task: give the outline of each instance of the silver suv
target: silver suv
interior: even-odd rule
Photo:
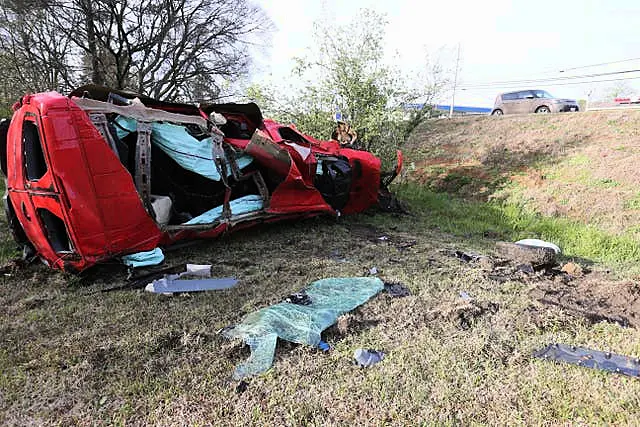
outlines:
[[[569,99],[562,99],[556,98],[544,90],[524,90],[522,91],[503,93],[496,97],[494,108],[491,114],[494,115],[525,113],[535,113],[576,112],[580,110],[578,104],[575,100]]]

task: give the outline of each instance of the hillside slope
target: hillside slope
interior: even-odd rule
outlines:
[[[455,193],[464,197],[482,200],[497,198],[509,200],[546,216],[565,217],[595,226],[610,233],[640,235],[640,173],[637,166],[640,162],[640,111],[616,111],[550,115],[525,115],[494,117],[472,117],[424,122],[414,133],[405,147],[408,160],[407,175],[410,180],[416,180],[436,191]]]

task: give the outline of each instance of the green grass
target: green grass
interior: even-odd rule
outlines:
[[[564,218],[546,217],[528,210],[522,205],[512,201],[492,202],[487,203],[464,200],[451,195],[433,192],[413,184],[405,184],[399,190],[401,195],[412,203],[414,207],[423,213],[422,220],[426,227],[434,227],[442,231],[459,235],[470,235],[481,236],[487,233],[496,233],[506,239],[513,241],[524,238],[538,238],[558,244],[566,256],[584,258],[594,262],[601,262],[623,264],[640,262],[640,243],[636,238],[626,235],[611,235],[593,226],[584,224]]]
[[[632,198],[624,201],[624,209],[629,210],[639,210],[640,208],[640,193],[638,193]]]

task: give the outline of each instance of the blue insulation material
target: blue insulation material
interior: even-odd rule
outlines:
[[[125,265],[130,266],[135,268],[149,266],[154,265],[158,265],[164,261],[164,254],[160,248],[154,248],[153,250],[140,252],[128,255],[122,257],[122,261]]]
[[[152,122],[152,143],[156,145],[181,166],[186,169],[215,181],[220,181],[221,177],[215,165],[213,154],[213,142],[211,138],[199,140],[189,134],[184,126],[167,123]],[[121,139],[137,129],[136,119],[120,116],[115,119],[117,136]],[[253,158],[247,155],[241,155],[236,158],[239,168],[243,169],[253,162]],[[227,161],[227,175],[231,175],[231,169]]]
[[[232,215],[238,215],[261,210],[263,207],[263,200],[261,196],[257,195],[249,195],[230,201],[230,206]],[[223,210],[223,206],[220,205],[184,223],[184,225],[205,224],[213,223],[221,217]]]
[[[238,380],[251,375],[256,375],[269,369],[273,362],[277,339],[282,339],[292,342],[316,347],[322,344],[321,332],[336,322],[339,316],[354,309],[364,303],[383,289],[384,285],[381,279],[374,277],[357,277],[355,278],[328,278],[311,283],[303,292],[309,297],[311,304],[305,305],[283,302],[248,314],[241,323],[223,331],[225,337],[242,339],[250,347],[251,355],[247,360],[236,367],[234,378]]]

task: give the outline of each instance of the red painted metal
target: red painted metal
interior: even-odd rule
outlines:
[[[276,144],[290,155],[291,163],[285,178],[272,193],[270,202],[262,217],[254,217],[243,223],[232,226],[228,223],[212,224],[211,228],[202,227],[186,228],[176,231],[161,230],[145,209],[136,189],[131,175],[122,165],[89,118],[71,99],[54,92],[26,96],[16,104],[7,139],[8,194],[19,222],[40,256],[52,267],[70,271],[79,271],[112,257],[151,249],[159,245],[167,245],[179,240],[216,237],[226,232],[264,222],[323,214],[337,215],[312,183],[317,162],[315,154],[338,155],[348,158],[352,167],[360,171],[353,179],[349,200],[342,213],[348,214],[363,211],[377,202],[380,182],[380,160],[369,152],[343,148],[335,141],[322,141],[300,133],[293,127],[288,127],[300,135],[302,141],[297,144],[312,151],[304,158],[295,144],[282,138],[278,130],[286,127],[266,118],[259,128]],[[31,121],[37,127],[47,166],[47,172],[39,180],[29,181],[25,175],[22,129],[25,121]],[[71,246],[71,251],[56,252],[48,240],[46,227],[38,216],[38,209],[45,209],[64,222]],[[249,140],[227,138],[224,142],[244,150]]]

